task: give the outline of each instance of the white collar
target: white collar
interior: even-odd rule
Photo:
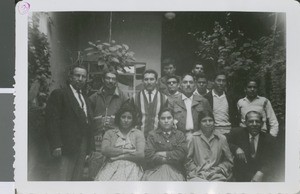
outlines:
[[[223,94],[220,96],[219,96],[214,92],[214,88],[212,91],[212,95],[220,98],[225,96],[225,92],[223,90]]]
[[[189,97],[185,96],[182,92],[182,99],[183,101],[187,99],[193,100],[193,95],[192,95]]]
[[[70,87],[73,93],[78,93],[78,89],[77,91],[70,83]],[[80,93],[82,93],[81,89],[80,91],[79,89]]]
[[[151,95],[157,94],[155,93],[157,92],[156,88],[155,89],[151,91]],[[149,92],[145,89],[144,88],[144,93],[147,94],[149,94]]]
[[[254,101],[255,99],[259,99],[261,97],[257,95],[252,101],[251,101],[246,97],[248,96],[244,97],[244,101],[245,100],[249,102],[250,102]]]

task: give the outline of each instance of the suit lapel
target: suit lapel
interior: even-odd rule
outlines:
[[[261,154],[260,153],[262,150],[262,148],[264,145],[263,146],[264,138],[265,137],[263,133],[260,133],[259,136],[257,148],[256,153],[256,157]]]
[[[178,102],[177,100],[178,103],[177,104],[181,107],[186,110],[186,107],[184,102],[181,97],[180,95],[179,99],[180,98]]]
[[[73,110],[78,117],[80,119],[85,122],[86,122],[86,119],[85,114],[81,107],[80,107],[78,102],[73,93],[70,87],[68,86],[66,89],[68,97],[68,98],[70,101],[71,106]]]
[[[243,132],[244,137],[240,139],[243,140],[244,140],[245,148],[245,150],[244,151],[247,156],[245,157],[250,158],[251,158],[250,150],[250,146],[249,133],[247,129],[245,127],[244,130],[244,134]]]
[[[89,121],[90,122],[91,122],[90,118],[94,118],[93,117],[90,105],[89,100],[84,94],[83,96],[86,104],[87,110],[87,117]]]
[[[201,103],[202,103],[202,99],[200,98],[203,98],[197,95],[193,95],[192,107],[193,107]]]

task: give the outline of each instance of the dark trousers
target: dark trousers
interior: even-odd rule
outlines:
[[[50,168],[49,177],[49,181],[82,181],[83,179],[83,174],[85,163],[87,145],[87,141],[86,138],[83,138],[81,143],[80,148],[77,153],[69,154],[63,154],[61,157],[52,159]]]
[[[248,159],[247,163],[246,163],[243,161],[236,159],[234,159],[234,163],[233,172],[234,177],[237,182],[249,182],[253,179],[252,178],[258,170],[258,167],[259,165],[255,159]]]

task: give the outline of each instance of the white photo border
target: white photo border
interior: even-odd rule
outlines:
[[[178,0],[150,1],[140,1],[136,0],[120,1],[116,0],[104,1],[94,0],[88,1],[31,0],[21,1],[16,5],[16,65],[15,104],[16,108],[15,113],[15,164],[14,162],[16,188],[19,194],[49,194],[56,193],[65,194],[70,193],[74,194],[127,193],[206,193],[296,193],[300,190],[300,112],[297,108],[300,107],[300,102],[296,97],[300,96],[300,78],[299,74],[300,70],[299,59],[298,59],[300,48],[300,5],[295,1],[254,0],[252,1],[236,0],[218,1],[199,1],[195,0],[183,1]],[[286,145],[285,182],[273,183],[239,183],[209,182],[205,183],[201,182],[41,182],[27,181],[27,129],[28,123],[27,119],[28,109],[27,84],[28,86],[27,71],[28,22],[27,20],[28,12],[69,11],[231,11],[264,12],[286,12],[286,78]],[[30,7],[27,11],[23,6],[24,3]]]

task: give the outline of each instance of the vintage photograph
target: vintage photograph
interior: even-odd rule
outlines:
[[[76,12],[31,12],[28,16],[28,88],[27,181],[170,181],[191,182],[281,182],[285,182],[286,86],[286,12],[190,12],[184,11],[136,12]]]

